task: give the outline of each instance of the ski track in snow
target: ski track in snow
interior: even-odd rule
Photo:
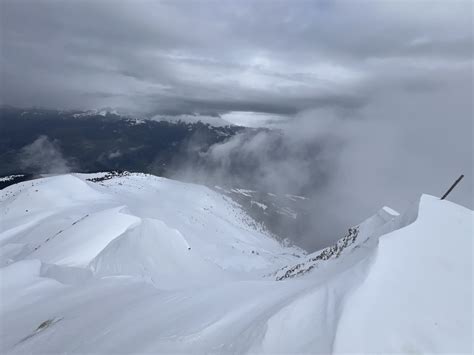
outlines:
[[[472,352],[472,248],[462,246],[471,245],[473,213],[465,208],[425,195],[402,215],[386,207],[352,229],[333,246],[308,255],[297,248],[282,246],[231,199],[205,187],[142,174],[97,173],[54,176],[20,183],[0,191],[0,319],[0,352],[7,354],[42,353],[246,353],[447,352]]]

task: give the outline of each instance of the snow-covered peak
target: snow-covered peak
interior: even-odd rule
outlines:
[[[120,112],[116,109],[106,108],[102,109],[95,109],[74,113],[72,116],[75,118],[79,118],[93,116],[100,116],[104,117],[111,116],[128,117],[129,115],[122,112]]]
[[[193,273],[202,271],[209,275],[226,270],[243,271],[272,268],[276,262],[285,263],[293,258],[282,254],[289,252],[266,233],[265,229],[249,217],[231,200],[203,186],[188,184],[144,174],[96,174],[91,175],[75,174],[39,179],[11,186],[0,195],[0,201],[6,206],[1,212],[4,221],[0,245],[8,243],[15,234],[15,226],[20,224],[29,226],[20,240],[33,250],[26,257],[30,259],[39,259],[45,263],[90,268],[100,274],[111,273],[127,274],[124,264],[134,264],[137,268],[141,259],[154,260],[155,268],[147,265],[147,271],[136,275],[151,280],[160,269],[167,268],[176,272],[174,283],[200,279]],[[169,264],[165,264],[161,256],[151,253],[150,243],[161,245],[163,255],[169,255]],[[157,286],[167,288],[171,286],[156,277]],[[94,231],[89,237],[82,236],[87,230]],[[181,268],[175,263],[182,258]],[[170,245],[166,244],[167,239],[173,239]],[[156,239],[160,234],[164,240]],[[140,258],[133,254],[135,249]],[[124,252],[119,251],[126,245]],[[109,263],[122,264],[113,266]]]
[[[204,124],[208,124],[212,126],[217,127],[232,126],[233,124],[229,122],[218,116],[198,115],[183,114],[175,116],[165,115],[156,115],[150,118],[151,120],[160,121],[164,121],[174,123],[182,122],[185,123],[191,123],[191,124],[200,122]]]

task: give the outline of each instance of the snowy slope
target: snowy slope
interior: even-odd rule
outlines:
[[[350,231],[334,246],[306,256],[301,250],[283,246],[270,237],[263,227],[249,217],[229,198],[205,187],[141,174],[126,174],[122,176],[72,174],[24,182],[0,191],[0,327],[0,353],[198,353],[393,352],[470,352],[472,348],[472,212],[462,207],[426,195],[402,216],[386,207]]]

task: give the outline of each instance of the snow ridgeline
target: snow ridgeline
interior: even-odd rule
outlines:
[[[245,353],[450,352],[472,352],[472,211],[426,195],[401,216],[387,207],[354,228],[333,247],[308,255],[297,249],[280,245],[228,198],[204,187],[141,174],[73,174],[22,182],[0,191],[0,270],[1,290],[0,313],[0,353],[13,353]]]

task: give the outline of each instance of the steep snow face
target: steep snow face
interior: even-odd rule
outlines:
[[[229,198],[205,187],[141,174],[73,174],[23,182],[0,191],[0,331],[0,353],[7,353],[224,353],[439,352],[472,352],[472,211],[426,195],[401,215],[386,207],[348,232],[336,245],[309,255],[296,248],[282,246]]]
[[[429,196],[422,196],[419,207],[419,216],[415,222],[403,229],[381,236],[374,259],[366,279],[349,299],[340,320],[335,346],[335,350],[339,352],[354,351],[358,352],[451,353],[470,353],[472,349],[472,256],[473,212],[446,201],[441,201]],[[361,319],[365,319],[356,327],[352,326]],[[371,334],[378,334],[375,338]]]

